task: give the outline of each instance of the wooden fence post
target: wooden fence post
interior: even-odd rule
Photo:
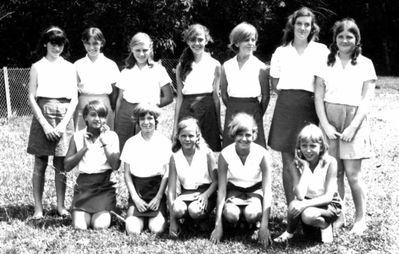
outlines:
[[[10,119],[12,114],[11,107],[10,90],[9,85],[8,72],[7,67],[3,67],[4,77],[5,87],[6,97],[7,113],[7,117],[8,121]]]

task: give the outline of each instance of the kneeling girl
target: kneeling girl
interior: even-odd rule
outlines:
[[[83,108],[83,117],[86,123],[86,128],[75,133],[72,138],[64,161],[66,170],[70,171],[76,166],[79,173],[74,190],[74,197],[72,203],[72,223],[75,228],[80,229],[86,229],[89,227],[96,229],[109,228],[111,221],[110,211],[114,210],[116,205],[116,196],[114,184],[110,179],[112,171],[118,169],[120,164],[119,159],[119,142],[117,134],[109,129],[105,123],[107,118],[108,108],[100,101],[95,100],[90,102]]]

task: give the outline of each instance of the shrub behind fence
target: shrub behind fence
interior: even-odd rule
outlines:
[[[13,116],[25,116],[33,114],[28,102],[29,84],[29,68],[11,68],[3,67],[0,71],[0,118],[9,118]],[[174,89],[176,89],[175,68],[177,64],[177,59],[162,59],[162,63],[165,67],[168,73],[172,80]]]

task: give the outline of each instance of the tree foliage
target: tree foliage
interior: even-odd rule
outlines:
[[[30,66],[35,48],[41,31],[51,25],[57,25],[65,29],[71,43],[71,62],[85,55],[80,38],[82,30],[90,26],[98,26],[103,32],[107,40],[107,44],[103,51],[121,66],[128,53],[128,44],[132,35],[139,31],[147,32],[154,39],[155,58],[178,58],[185,45],[182,41],[182,32],[188,25],[198,22],[204,24],[210,29],[214,42],[208,46],[212,54],[222,62],[231,56],[231,52],[227,49],[229,33],[234,26],[243,21],[253,24],[259,31],[259,43],[256,54],[264,61],[268,61],[273,51],[281,42],[282,32],[288,15],[301,6],[308,6],[314,10],[321,28],[320,40],[328,45],[332,41],[330,28],[336,20],[346,17],[353,17],[358,23],[361,29],[364,54],[373,60],[379,74],[399,74],[398,40],[393,32],[399,29],[399,2],[391,0],[330,0],[228,0],[97,0],[48,0],[44,1],[28,0],[9,0],[0,5],[0,64],[4,66],[12,66],[25,67]]]

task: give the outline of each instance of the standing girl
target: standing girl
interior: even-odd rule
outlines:
[[[53,156],[53,164],[55,171],[55,183],[57,199],[57,210],[59,215],[65,216],[69,214],[64,205],[66,182],[66,177],[64,169],[64,160],[68,147],[69,141],[73,133],[73,122],[72,118],[77,102],[77,85],[75,68],[72,64],[64,59],[61,55],[67,53],[68,47],[68,40],[64,31],[58,27],[53,26],[43,32],[38,47],[38,53],[43,57],[33,64],[30,71],[29,94],[29,102],[34,115],[30,131],[27,153],[35,155],[34,168],[32,179],[35,204],[34,218],[43,218],[43,213],[42,198],[45,180],[45,173],[48,162],[48,156]]]
[[[131,40],[129,46],[131,51],[126,61],[126,68],[122,70],[120,78],[116,86],[120,89],[117,101],[116,107],[115,130],[119,137],[120,141],[120,147],[123,147],[127,139],[138,133],[140,129],[137,125],[137,120],[133,121],[133,112],[138,103],[151,103],[162,107],[169,104],[173,101],[173,96],[170,84],[171,80],[167,73],[165,68],[161,64],[153,61],[153,51],[152,49],[153,43],[150,37],[145,33],[139,32],[134,35]]]
[[[256,49],[256,43],[258,38],[258,34],[256,28],[250,24],[243,22],[236,26],[230,33],[230,47],[237,55],[223,64],[221,75],[221,94],[223,102],[226,107],[226,112],[223,136],[223,148],[234,142],[229,133],[228,127],[234,115],[240,112],[244,112],[250,114],[255,118],[258,129],[258,134],[255,142],[266,148],[266,146],[263,123],[263,116],[266,111],[270,98],[268,80],[267,66],[252,54]]]
[[[163,232],[165,225],[166,200],[164,193],[167,185],[168,173],[168,165],[171,154],[171,147],[170,140],[165,137],[156,130],[160,113],[159,108],[152,104],[140,104],[135,108],[134,115],[139,122],[140,132],[127,140],[122,152],[121,159],[124,163],[125,176],[125,180],[129,194],[129,201],[126,222],[126,230],[128,234],[138,234],[142,232],[144,228],[144,223],[148,221],[148,227],[151,232],[155,233],[159,233]]]
[[[289,168],[293,161],[295,153],[295,142],[298,134],[303,127],[308,123],[318,124],[318,118],[315,110],[314,101],[314,92],[315,72],[318,67],[323,64],[328,53],[327,46],[313,41],[318,38],[319,28],[316,23],[315,17],[310,9],[303,7],[288,17],[282,41],[282,46],[278,47],[272,56],[270,73],[272,88],[278,92],[278,96],[271,124],[268,142],[269,146],[273,149],[281,152],[283,169],[282,168],[283,182],[287,205],[294,199],[292,180],[289,173]]]
[[[256,224],[260,219],[260,227],[259,231],[254,233],[253,237],[258,239],[263,246],[268,246],[270,242],[270,233],[268,227],[268,221],[270,213],[271,201],[271,158],[266,149],[255,143],[257,132],[257,126],[253,117],[245,113],[239,113],[233,119],[228,127],[229,132],[235,143],[231,144],[222,150],[219,156],[218,167],[218,192],[216,216],[215,227],[211,235],[211,241],[215,242],[219,242],[223,234],[222,213],[227,222],[236,224],[242,216],[247,223]]]
[[[215,206],[216,201],[217,175],[217,168],[213,153],[207,146],[201,135],[200,129],[196,119],[189,117],[180,121],[177,127],[177,132],[174,143],[172,147],[173,154],[170,159],[168,194],[170,205],[170,226],[169,235],[176,237],[179,233],[179,228],[176,220],[182,218],[188,213],[191,218],[196,220],[206,218]],[[176,194],[177,190],[181,190],[179,195],[176,199]]]
[[[360,175],[362,160],[371,156],[370,132],[367,118],[367,114],[370,109],[377,78],[372,61],[361,54],[360,39],[360,30],[353,19],[344,19],[335,23],[333,30],[333,43],[331,44],[327,62],[317,75],[316,98],[316,107],[321,126],[327,137],[330,147],[330,153],[338,160],[338,188],[340,196],[344,199],[344,173],[347,176],[356,211],[352,233],[362,234],[366,228],[366,206],[364,185]]]
[[[334,157],[327,154],[328,146],[321,130],[315,124],[309,124],[302,129],[297,138],[295,158],[290,167],[290,171],[293,181],[295,199],[289,205],[287,217],[288,227],[283,234],[273,240],[276,242],[284,242],[292,238],[299,220],[308,225],[322,229],[322,241],[333,240],[324,238],[325,233],[329,233],[332,238],[332,232],[331,223],[337,219],[341,211],[341,203],[337,191],[337,184],[336,180],[337,172],[337,162]]]
[[[176,69],[177,93],[174,131],[176,131],[177,123],[183,118],[187,116],[191,116],[197,119],[202,133],[205,140],[213,151],[220,151],[221,147],[220,132],[221,132],[220,117],[220,103],[218,94],[219,90],[220,72],[220,63],[215,59],[211,57],[209,53],[205,52],[205,47],[209,41],[213,41],[206,27],[199,24],[193,24],[184,33],[184,40],[188,46],[183,52]]]
[[[77,131],[86,127],[85,121],[82,115],[83,109],[88,102],[94,100],[102,101],[108,109],[107,124],[112,130],[114,123],[114,113],[112,112],[115,108],[117,94],[115,84],[119,77],[119,70],[115,62],[104,56],[101,52],[106,42],[105,38],[100,29],[95,27],[91,27],[84,30],[82,34],[82,41],[87,53],[86,57],[80,59],[75,62],[78,77],[79,99],[77,110],[75,113],[75,123]]]
[[[103,102],[95,100],[85,105],[83,112],[83,117],[88,128],[76,132],[71,140],[69,148],[65,158],[65,168],[68,172],[76,166],[79,173],[74,190],[74,197],[72,203],[72,223],[75,228],[80,229],[86,229],[91,226],[95,229],[109,228],[111,221],[111,216],[109,211],[114,210],[116,205],[116,195],[113,183],[110,179],[112,171],[118,169],[120,164],[119,159],[119,142],[116,133],[110,130],[106,123],[108,108]]]

